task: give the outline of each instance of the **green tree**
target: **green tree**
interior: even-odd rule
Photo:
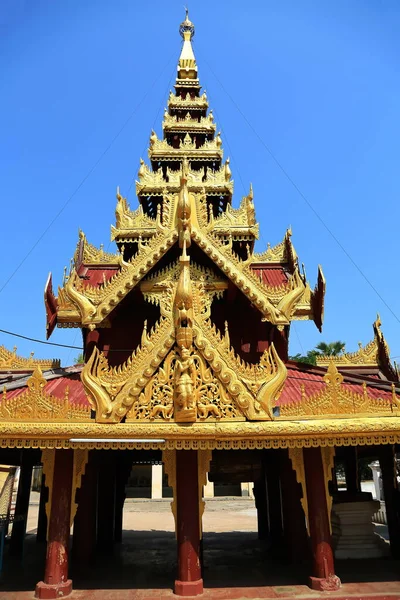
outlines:
[[[84,356],[83,351],[76,356],[74,360],[75,362],[75,364],[79,364],[84,363]]]
[[[336,341],[328,343],[324,342],[321,342],[316,346],[315,351],[317,355],[326,356],[338,356],[343,352],[345,348],[345,344],[341,341]]]
[[[289,359],[298,362],[314,365],[316,365],[316,356],[314,351],[309,351],[306,355],[302,355],[299,353],[293,356],[289,356]]]
[[[315,365],[317,364],[317,356],[338,356],[343,352],[346,344],[340,341],[336,341],[328,343],[324,342],[320,342],[313,350],[308,351],[306,355],[302,355],[299,353],[293,356],[289,356],[289,359],[299,362]]]

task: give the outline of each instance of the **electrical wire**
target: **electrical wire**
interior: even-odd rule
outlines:
[[[146,92],[122,126],[85,176],[56,214],[40,235],[27,253],[7,279],[4,284],[0,288],[0,295],[6,287],[20,269],[54,224],[74,197],[97,167],[101,161],[119,137],[148,96],[151,91],[171,61],[173,55],[172,54],[167,63],[151,85],[148,87]]]
[[[355,261],[333,232],[325,222],[311,203],[299,188],[293,179],[276,157],[272,151],[252,125],[229,92],[228,92],[203,55],[202,58],[206,64],[223,91],[228,97],[248,126],[268,153],[278,167],[299,195],[307,205],[312,212],[349,260],[359,273],[396,320],[400,325],[400,319],[398,316],[371,282],[367,276]]]
[[[44,345],[82,350],[83,350],[83,346],[79,346],[64,344],[56,343],[38,339],[2,329],[0,329],[0,333],[1,333],[22,339],[35,343],[39,343]],[[133,349],[126,348],[122,349],[109,349],[109,352],[129,352],[127,351],[133,352],[136,348]],[[394,356],[388,357],[392,360],[400,357],[400,355]]]

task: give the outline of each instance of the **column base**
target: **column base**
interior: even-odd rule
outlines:
[[[35,594],[35,598],[47,600],[54,599],[58,599],[71,594],[72,590],[72,580],[68,579],[67,581],[57,584],[47,584],[41,581],[36,585]]]
[[[341,586],[341,580],[336,575],[332,575],[327,578],[320,578],[309,576],[309,585],[311,589],[319,591],[334,591],[338,590]]]
[[[194,581],[183,581],[175,580],[175,585],[174,594],[181,596],[194,596],[199,595],[203,593],[203,579],[199,579]]]

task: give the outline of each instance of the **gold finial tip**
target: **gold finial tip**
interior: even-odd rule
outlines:
[[[193,38],[195,33],[195,29],[194,24],[190,21],[189,16],[189,12],[187,7],[185,7],[185,20],[180,24],[179,31],[183,39],[185,39],[185,32],[189,32],[190,36],[189,40]]]

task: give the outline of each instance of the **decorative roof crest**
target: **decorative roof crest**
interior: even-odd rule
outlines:
[[[34,371],[38,366],[45,370],[60,368],[60,359],[34,359],[34,352],[31,352],[29,358],[21,357],[17,355],[17,347],[15,346],[12,351],[8,350],[5,346],[0,346],[0,371]]]

